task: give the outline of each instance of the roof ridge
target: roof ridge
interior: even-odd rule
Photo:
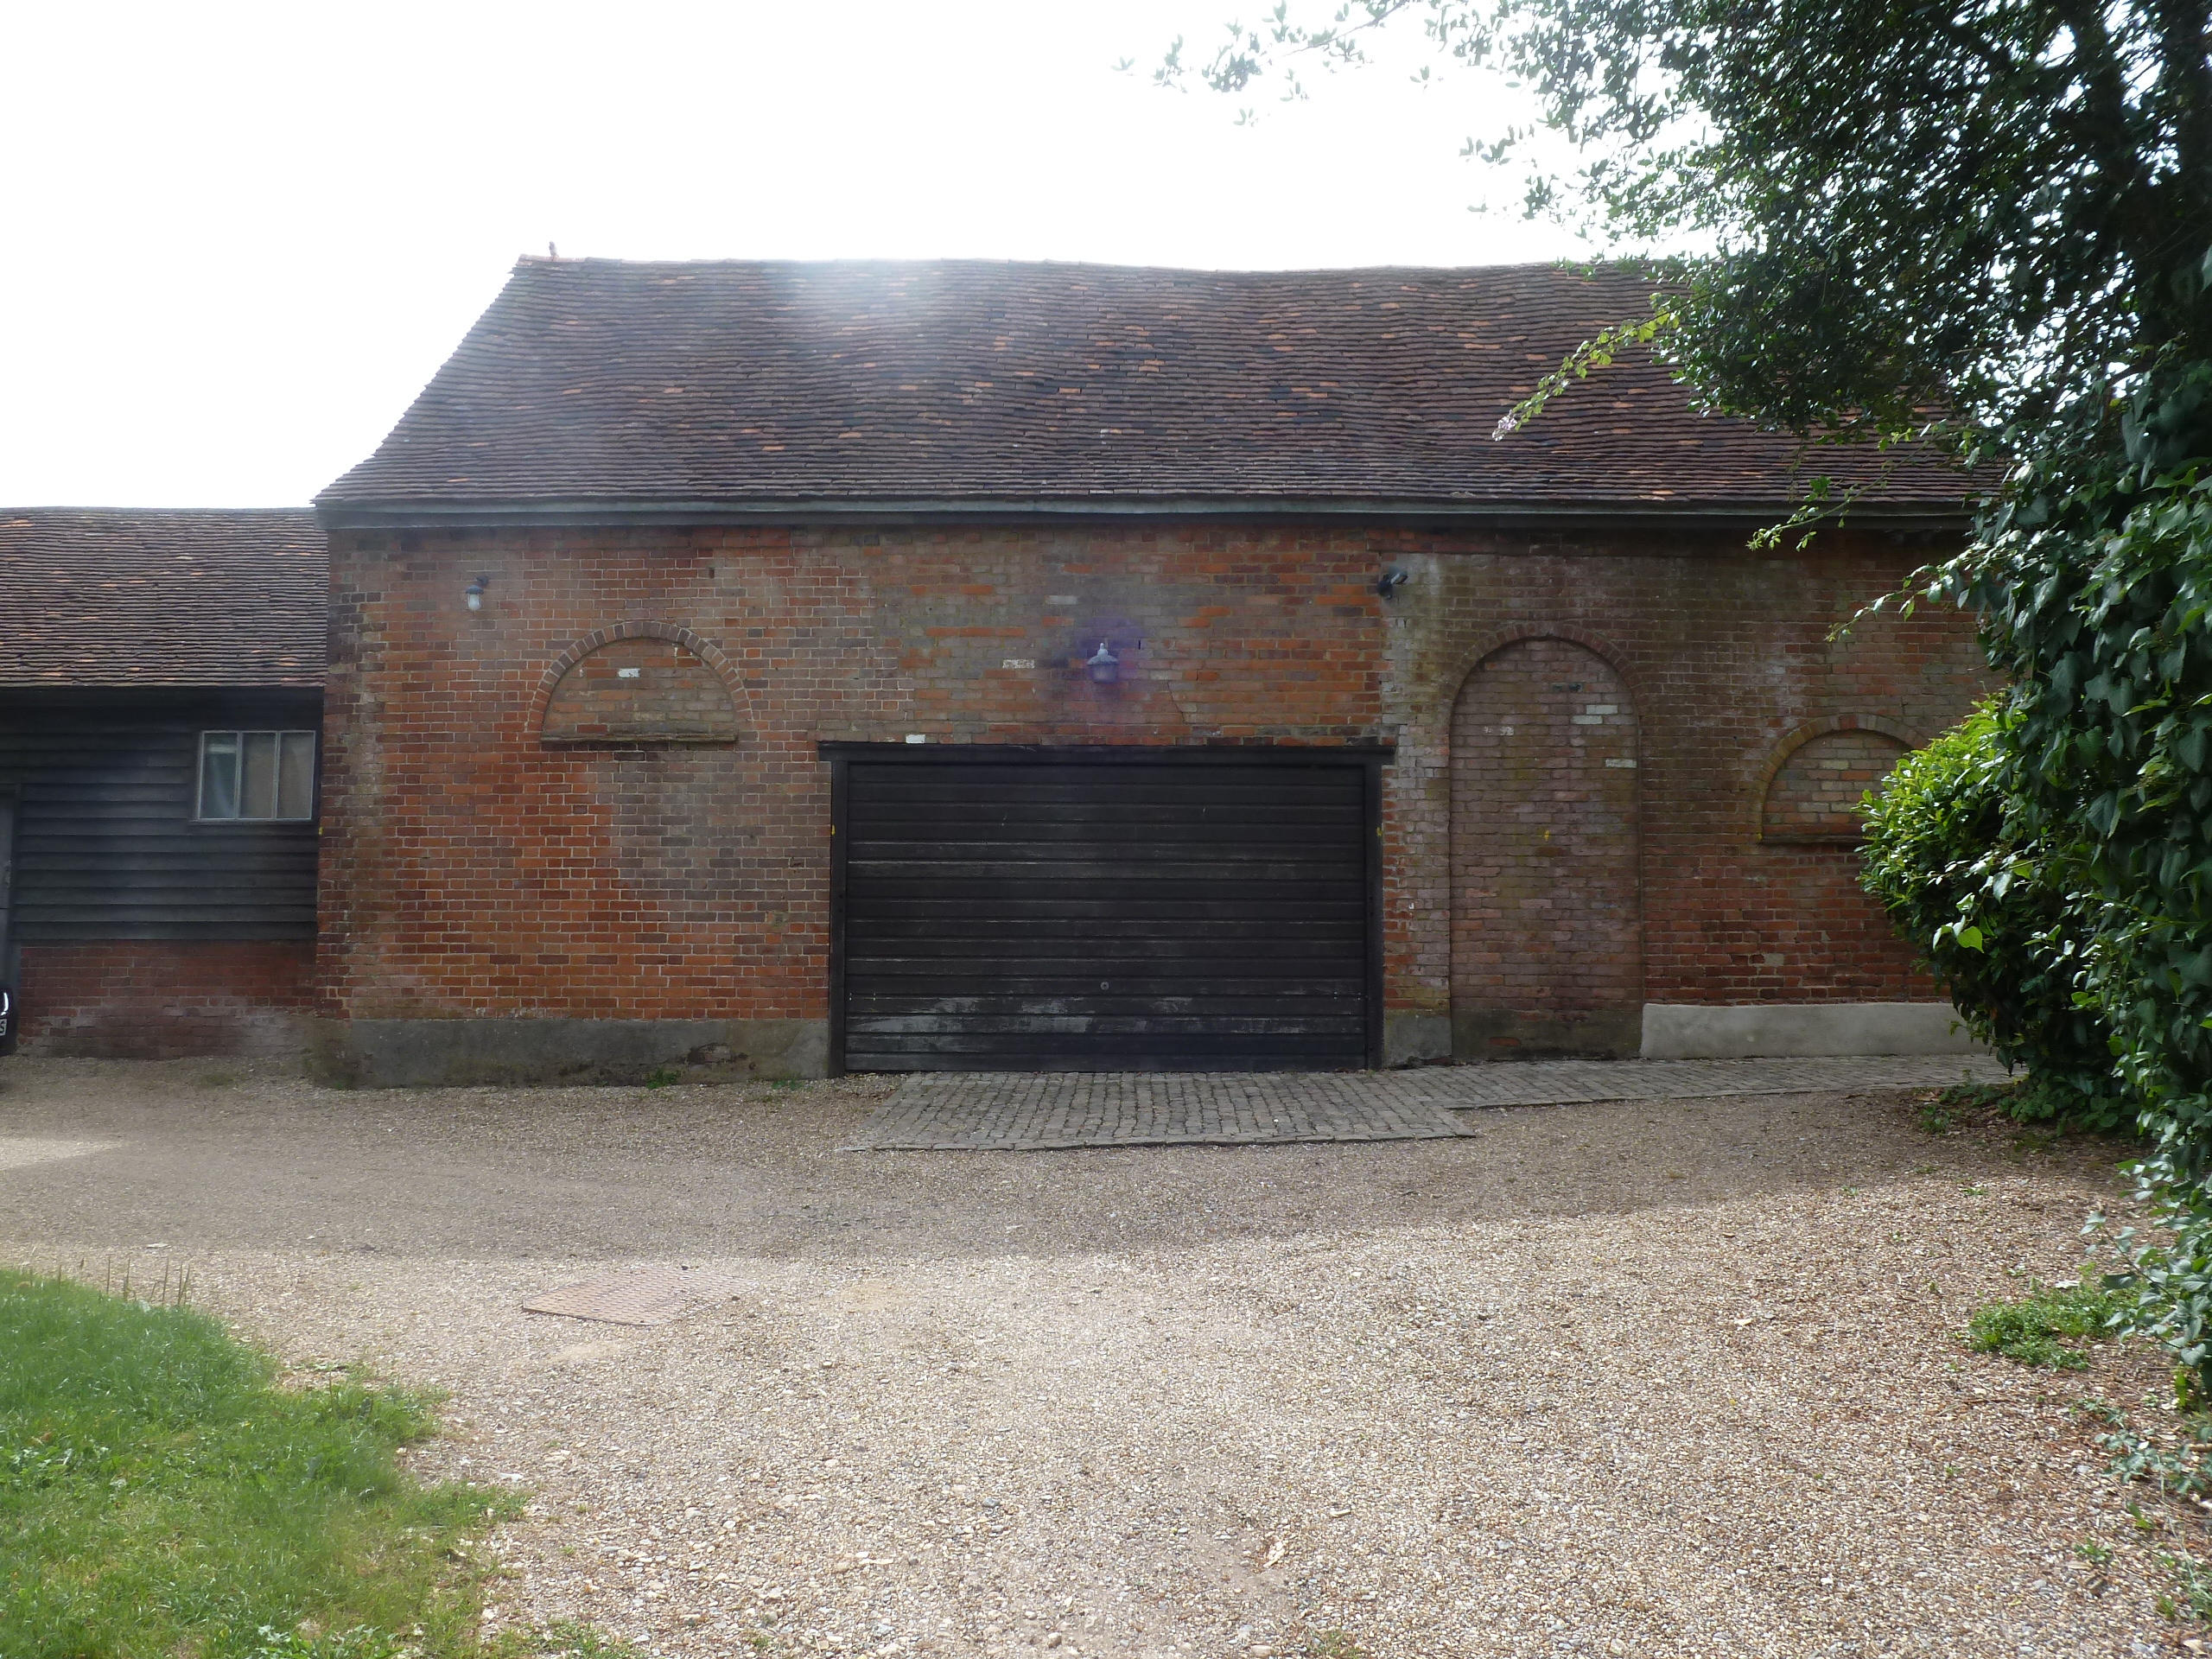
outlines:
[[[158,518],[194,516],[208,518],[273,517],[295,517],[311,522],[315,515],[314,506],[171,507],[39,505],[18,506],[0,506],[0,522],[29,517],[88,516]]]
[[[1130,274],[1204,276],[1317,277],[1392,273],[1468,275],[1543,271],[1578,274],[1583,265],[1625,273],[1631,264],[1627,259],[1581,261],[1556,259],[1465,265],[1382,264],[1368,265],[1263,267],[1173,265],[1073,259],[1030,258],[976,255],[830,257],[820,258],[730,256],[653,259],[591,255],[556,257],[525,253],[518,255],[512,270],[591,268],[632,269],[804,269],[969,268],[980,270],[1096,270]]]

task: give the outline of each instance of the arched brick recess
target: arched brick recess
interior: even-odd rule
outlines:
[[[607,741],[653,741],[656,734],[644,732],[582,735],[557,734],[547,728],[563,682],[588,658],[607,648],[627,642],[664,641],[689,653],[709,671],[728,699],[727,723],[713,721],[714,728],[675,732],[663,741],[737,741],[746,701],[734,666],[715,644],[677,625],[648,620],[618,624],[594,631],[572,644],[547,668],[533,696],[528,728],[549,742]]]
[[[1796,728],[1774,746],[1754,778],[1749,794],[1751,837],[1755,842],[1851,842],[1857,837],[1845,835],[1784,835],[1771,833],[1768,823],[1770,797],[1777,777],[1800,752],[1820,738],[1845,734],[1866,733],[1891,741],[1906,752],[1922,747],[1927,740],[1905,725],[1880,715],[1846,715],[1822,718]]]
[[[1454,1052],[1463,1058],[1548,1053],[1633,1054],[1640,1043],[1643,982],[1637,718],[1628,679],[1599,651],[1557,629],[1529,629],[1509,637],[1475,662],[1454,700],[1450,728],[1452,1004]]]
[[[1619,680],[1633,707],[1643,708],[1648,703],[1641,679],[1623,652],[1602,635],[1572,624],[1534,623],[1500,628],[1460,654],[1449,671],[1436,681],[1441,693],[1435,709],[1435,725],[1447,734],[1452,723],[1452,713],[1470,677],[1484,661],[1511,645],[1535,639],[1557,639],[1573,643],[1599,658]]]

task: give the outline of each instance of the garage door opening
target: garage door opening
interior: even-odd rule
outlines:
[[[1294,748],[1211,750],[823,745],[833,771],[831,1020],[834,1062],[849,1071],[1247,1071],[1346,1068],[1381,1064],[1379,778],[1382,751]]]

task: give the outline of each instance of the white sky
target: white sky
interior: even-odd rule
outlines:
[[[493,296],[519,252],[626,257],[995,257],[1237,268],[1509,263],[1580,251],[1560,230],[1466,208],[1495,184],[1457,155],[1465,137],[1503,124],[1508,95],[1463,77],[1421,92],[1394,67],[1321,80],[1310,104],[1261,105],[1256,126],[1238,129],[1230,99],[1160,92],[1118,59],[1147,68],[1179,32],[1198,57],[1228,16],[1261,11],[1257,0],[766,3],[443,3],[125,4],[15,1],[1,8],[0,505],[296,505],[371,449]]]

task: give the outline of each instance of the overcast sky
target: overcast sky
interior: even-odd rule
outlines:
[[[1323,80],[1309,104],[1262,106],[1255,126],[1238,128],[1230,100],[1161,92],[1116,60],[1149,65],[1179,32],[1198,47],[1253,0],[943,0],[943,3],[542,3],[96,4],[8,6],[0,22],[0,163],[6,182],[0,280],[0,505],[296,505],[370,451],[497,290],[515,256],[558,243],[563,257],[794,258],[956,256],[1239,268],[1510,263],[1579,251],[1559,230],[1466,210],[1493,185],[1457,154],[1465,137],[1503,124],[1508,93],[1464,79],[1420,92],[1396,67]]]

